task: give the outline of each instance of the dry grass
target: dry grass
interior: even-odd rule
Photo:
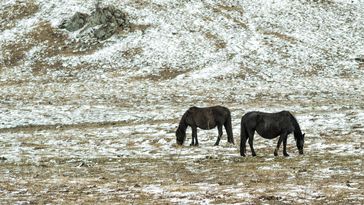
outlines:
[[[277,32],[269,31],[271,32],[265,31],[261,32],[265,35],[268,35],[273,36],[282,40],[287,41],[291,43],[296,43],[297,39],[293,38],[295,37],[288,36],[288,35]]]
[[[32,148],[36,150],[41,149],[46,149],[48,146],[47,145],[34,143],[28,142],[22,142],[20,146],[23,147],[28,147]]]
[[[28,125],[9,128],[6,128],[0,129],[0,133],[4,133],[11,132],[9,133],[24,132],[29,133],[29,132],[53,130],[60,130],[60,131],[64,130],[75,129],[79,129],[103,127],[103,128],[108,127],[117,126],[128,125],[129,123],[133,124],[133,122],[118,121],[106,122],[107,121],[100,123],[90,123],[70,124],[65,124],[45,125]]]
[[[227,44],[224,40],[220,39],[218,35],[214,34],[211,33],[211,32],[208,32],[204,33],[204,34],[207,40],[211,41],[213,44],[216,50],[218,50],[226,48]]]
[[[152,27],[152,25],[148,24],[130,24],[130,32],[133,32],[140,31],[144,33],[148,28]]]
[[[17,1],[15,4],[8,7],[2,8],[0,11],[0,19],[2,20],[0,26],[0,31],[13,28],[16,24],[17,21],[28,17],[37,12],[39,9],[38,5],[32,0],[28,1],[21,2]]]
[[[62,65],[63,64],[59,61],[55,63],[52,63],[52,64],[44,60],[35,60],[33,64],[32,65],[32,71],[34,75],[46,75],[48,70],[48,69],[52,68],[52,70],[56,70],[64,68]]]
[[[235,24],[241,28],[246,29],[248,28],[247,24],[239,19],[229,14],[229,13],[233,12],[237,12],[241,15],[239,16],[244,16],[244,10],[242,7],[238,6],[233,6],[221,4],[220,4],[212,6],[213,5],[206,5],[208,9],[209,8],[214,12],[225,17],[227,19],[232,20]],[[206,17],[205,20],[207,20],[210,18]]]
[[[71,55],[84,55],[91,54],[103,45],[97,44],[92,46],[88,46],[85,50],[78,49],[79,43],[74,42],[69,44],[65,44],[68,39],[67,35],[57,29],[52,27],[49,22],[40,22],[33,30],[29,35],[31,42],[38,44],[42,43],[48,45],[44,53],[44,57],[52,57],[56,55],[62,55],[66,56]]]
[[[123,52],[122,57],[126,59],[131,59],[138,55],[139,55],[143,52],[143,48],[139,47],[134,47],[136,48],[131,48]]]
[[[149,7],[151,3],[149,0],[136,0],[132,1],[132,6],[138,9],[143,9]]]
[[[329,5],[334,4],[335,4],[335,2],[331,0],[306,0],[306,3],[322,4],[331,4]]]
[[[50,64],[48,60],[50,58],[59,55],[83,55],[90,54],[102,45],[97,45],[91,46],[87,49],[83,50],[77,49],[76,48],[79,45],[75,43],[67,45],[66,42],[68,40],[66,35],[51,26],[49,22],[40,22],[27,36],[27,38],[14,42],[9,42],[5,44],[2,51],[5,61],[4,59],[5,66],[10,67],[20,65],[23,61],[26,56],[26,53],[34,47],[42,44],[45,48],[37,53],[37,59],[32,66],[35,74],[39,74],[44,73],[46,68],[55,67],[60,67],[60,63],[54,62]]]
[[[299,70],[299,74],[300,72],[303,76],[310,77],[317,76],[320,72],[324,70],[323,66],[321,65],[314,65],[310,68],[305,70]]]
[[[166,68],[166,67],[162,69],[159,73],[161,77],[162,80],[171,79],[173,79],[179,75],[181,75],[181,74],[189,72],[189,70],[179,70],[171,68]]]
[[[295,145],[289,144],[288,150],[292,157],[273,157],[273,147],[257,148],[258,157],[240,157],[237,149],[225,149],[223,143],[218,151],[202,141],[201,147],[177,146],[173,142],[167,150],[161,136],[150,136],[142,129],[123,135],[111,136],[106,139],[100,133],[114,132],[117,127],[140,125],[152,127],[156,124],[154,133],[163,128],[164,124],[177,123],[170,119],[150,122],[111,122],[103,124],[97,123],[35,127],[22,127],[0,131],[4,133],[21,133],[26,135],[15,140],[2,142],[4,149],[14,149],[17,145],[21,150],[21,161],[15,162],[9,159],[0,160],[2,177],[0,197],[3,203],[13,204],[22,201],[30,203],[58,203],[60,196],[66,204],[87,203],[91,204],[104,203],[126,203],[172,204],[179,200],[188,200],[191,204],[206,200],[213,204],[232,203],[267,204],[291,204],[298,203],[321,204],[335,203],[344,204],[361,204],[364,199],[360,189],[362,164],[358,155],[348,153],[332,154],[332,149],[319,150],[311,149],[309,143],[304,156],[297,156]],[[350,134],[332,138],[332,134],[318,137],[326,140],[325,144],[333,147],[337,144],[346,145],[352,143],[354,138]],[[108,154],[82,155],[83,150],[94,151],[111,149],[116,149]],[[119,155],[118,151],[127,152],[131,155]],[[355,143],[352,148],[360,150],[359,144]],[[167,137],[170,141],[174,142],[175,138]],[[210,148],[210,152],[199,152]],[[245,194],[250,197],[243,197],[238,194]],[[147,152],[144,144],[149,144]],[[363,126],[354,126],[359,129]],[[337,185],[343,187],[338,189]]]
[[[241,16],[245,15],[244,14],[244,9],[242,7],[238,6],[232,6],[228,5],[218,4],[218,5],[212,8],[214,12],[221,13],[225,11],[226,12],[236,12],[240,13]]]
[[[22,63],[26,55],[26,51],[27,53],[33,46],[33,44],[28,42],[27,41],[23,39],[22,41],[8,43],[3,46],[2,52],[4,59],[4,66],[10,67],[15,66],[16,66]]]
[[[173,68],[164,67],[160,69],[160,71],[156,74],[145,76],[140,76],[131,78],[132,81],[141,81],[146,80],[157,81],[161,81],[171,79],[173,79],[179,75],[186,73],[190,71],[189,69],[185,70],[181,70]]]
[[[24,200],[34,203],[46,202],[53,203],[61,197],[66,203],[82,202],[97,203],[105,200],[110,203],[123,201],[125,203],[170,203],[170,198],[197,200],[202,198],[211,200],[212,203],[232,203],[236,202],[261,203],[265,202],[274,203],[297,203],[297,199],[307,200],[311,203],[329,203],[334,201],[338,203],[360,203],[361,199],[350,199],[350,195],[358,195],[357,191],[350,190],[342,191],[335,190],[331,185],[340,184],[354,184],[349,186],[358,186],[353,183],[361,178],[353,177],[337,173],[328,178],[320,178],[318,171],[323,168],[332,167],[356,167],[354,171],[359,171],[352,157],[333,157],[325,155],[291,159],[277,158],[271,162],[267,162],[262,158],[239,158],[227,159],[217,158],[196,160],[192,164],[176,159],[172,161],[164,159],[136,158],[98,158],[85,161],[81,159],[76,160],[72,163],[67,159],[45,158],[40,166],[25,163],[15,164],[4,162],[1,169],[13,169],[12,173],[7,173],[4,179],[17,178],[30,182],[23,184],[14,184],[6,179],[0,186],[3,191],[0,195],[4,202],[13,203],[17,201]],[[314,197],[302,190],[297,198],[284,193],[299,186],[306,187],[319,187],[320,193]],[[238,197],[228,190],[239,190],[252,196],[252,198],[242,198]],[[160,193],[147,192],[150,185],[159,187],[168,192]],[[202,191],[200,183],[212,185],[216,187],[208,191]],[[263,170],[259,167],[270,166],[272,163],[282,168],[270,170]],[[16,197],[8,198],[2,194],[8,192],[17,192]],[[303,168],[301,159],[307,160]],[[24,188],[23,192],[17,191]],[[195,172],[189,170],[194,168]]]

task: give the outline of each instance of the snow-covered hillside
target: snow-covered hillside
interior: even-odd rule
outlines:
[[[191,106],[210,106],[220,104],[232,110],[234,135],[239,142],[240,118],[246,112],[252,110],[269,111],[289,110],[294,113],[307,137],[305,150],[311,154],[306,161],[295,161],[298,165],[316,163],[316,156],[322,157],[324,167],[318,168],[318,183],[309,187],[300,203],[307,203],[316,198],[320,204],[334,199],[318,197],[332,191],[345,194],[342,203],[364,201],[357,184],[353,182],[350,189],[340,187],[336,182],[328,182],[329,192],[318,185],[327,178],[342,177],[341,168],[330,170],[336,156],[348,157],[355,167],[346,172],[355,180],[359,178],[357,158],[363,155],[361,138],[364,133],[364,81],[364,2],[360,0],[228,0],[110,0],[100,1],[100,8],[111,6],[126,13],[129,25],[117,31],[111,38],[100,40],[83,32],[103,27],[84,28],[72,32],[59,28],[63,21],[69,19],[77,12],[89,15],[96,10],[97,0],[1,0],[0,8],[0,162],[38,166],[46,159],[47,163],[59,162],[54,159],[62,156],[62,160],[74,162],[74,158],[91,160],[100,157],[130,159],[161,159],[162,165],[176,154],[174,131],[182,114]],[[208,155],[233,163],[229,157],[238,156],[238,146],[213,147],[209,144],[216,134],[216,130],[198,132],[203,145],[198,148],[179,151],[178,160],[194,174],[197,168],[189,160],[200,160]],[[177,184],[166,184],[164,190],[151,182],[133,187],[123,193],[134,193],[135,189],[145,194],[144,190],[154,197],[163,197],[167,189],[174,190],[177,185],[184,186],[184,180],[178,179]],[[166,203],[197,203],[201,198],[193,199],[194,194],[176,194],[172,190],[168,195]],[[203,188],[210,185],[214,192],[222,191],[207,179],[196,186],[196,193],[209,192]],[[269,167],[272,158],[265,158],[260,161],[262,169],[279,170],[285,163],[278,160],[279,167]],[[295,184],[290,181],[288,187],[293,190],[282,199],[289,203],[302,193],[293,189]],[[0,198],[5,198],[9,201],[17,192],[0,186]],[[262,140],[256,137],[258,150],[274,146],[275,142]],[[249,204],[261,202],[256,190],[247,195]],[[232,196],[238,198],[245,196],[229,187],[225,187]],[[10,185],[13,175],[7,171],[6,180]],[[252,191],[252,186],[237,183]],[[16,183],[18,192],[23,187]],[[327,152],[334,157],[327,159]],[[217,202],[209,199],[204,203]],[[349,195],[355,196],[357,200],[351,199]]]
[[[97,3],[93,1],[1,1],[2,15],[14,12],[14,18],[2,19],[0,37],[2,50],[0,79],[3,85],[0,91],[4,101],[14,106],[19,103],[33,103],[26,99],[32,98],[38,104],[59,101],[68,106],[69,102],[82,100],[83,107],[95,100],[109,101],[111,97],[120,101],[131,101],[128,93],[142,97],[140,101],[146,98],[157,98],[159,102],[172,95],[198,95],[193,99],[178,98],[185,107],[194,104],[207,105],[206,97],[219,99],[213,103],[244,103],[251,98],[256,100],[256,96],[274,92],[286,99],[323,97],[332,98],[344,98],[352,102],[354,96],[362,95],[362,88],[363,65],[353,59],[363,56],[364,33],[361,10],[363,3],[359,1],[205,1],[103,1],[102,6],[113,5],[126,13],[132,25],[130,30],[121,32],[93,47],[77,48],[77,42],[83,41],[76,32],[69,32],[58,28],[62,21],[77,12],[91,13]],[[43,113],[53,112],[52,119],[32,114],[25,121],[19,122],[17,114],[5,114],[7,120],[1,127],[11,127],[26,124],[76,123],[80,121],[77,112],[63,113],[64,107],[51,112],[45,107]],[[99,113],[92,113],[91,120],[103,120]],[[18,113],[22,116],[28,116],[26,113]],[[24,13],[31,6],[31,11]],[[162,85],[168,89],[160,89]],[[13,111],[21,112],[19,108]]]

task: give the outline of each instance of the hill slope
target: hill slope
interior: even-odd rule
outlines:
[[[360,1],[330,0],[267,0],[263,1],[161,0],[103,0],[98,8],[111,8],[123,11],[129,24],[117,28],[111,37],[101,41],[93,33],[106,25],[90,25],[74,31],[59,28],[64,20],[71,19],[77,11],[86,16],[96,14],[96,0],[78,0],[60,1],[30,0],[26,1],[2,0],[0,6],[0,139],[2,146],[0,154],[1,172],[5,175],[0,190],[0,198],[6,203],[36,202],[56,202],[61,197],[67,203],[95,203],[105,200],[109,202],[143,203],[266,203],[273,200],[279,203],[361,203],[364,199],[360,189],[362,148],[364,97],[362,80],[364,76],[364,30],[363,17],[364,3]],[[269,141],[256,137],[257,154],[264,157],[242,159],[238,155],[238,146],[225,145],[212,147],[217,130],[199,132],[201,148],[175,147],[174,133],[180,117],[191,106],[210,106],[218,104],[231,108],[233,118],[234,136],[239,144],[240,118],[246,112],[252,110],[270,111],[289,110],[295,114],[306,136],[305,154],[303,158],[298,157],[293,138],[288,141],[293,158],[284,159],[271,157],[276,141]]]

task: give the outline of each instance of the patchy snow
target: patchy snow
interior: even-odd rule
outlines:
[[[196,72],[191,74],[193,79],[201,79],[199,78],[207,79],[215,77],[222,76],[225,74],[230,74],[234,71],[234,67],[236,67],[236,65],[223,64],[219,64],[217,65],[213,65],[212,67],[208,67]]]
[[[363,65],[353,60],[364,53],[363,2],[346,0],[322,1],[251,1],[226,1],[198,0],[184,1],[160,0],[140,1],[129,0],[123,1],[112,0],[102,1],[101,5],[114,5],[127,13],[134,30],[122,32],[102,42],[102,47],[80,54],[76,47],[72,52],[49,54],[47,48],[52,41],[47,39],[29,47],[29,34],[42,22],[49,22],[54,29],[68,36],[65,46],[80,40],[76,32],[57,30],[62,20],[70,17],[76,12],[91,13],[95,6],[95,0],[77,1],[35,0],[38,10],[30,16],[16,20],[14,26],[0,31],[0,140],[0,162],[41,166],[49,159],[55,165],[59,166],[59,157],[81,169],[95,159],[104,158],[108,160],[138,159],[157,160],[184,163],[186,172],[196,175],[214,171],[199,167],[200,162],[212,163],[216,160],[227,165],[226,175],[233,167],[230,163],[236,159],[237,165],[249,162],[250,158],[240,161],[239,148],[240,120],[244,113],[253,110],[272,112],[288,110],[294,113],[306,135],[305,144],[305,160],[300,161],[302,166],[309,162],[324,166],[312,173],[308,170],[301,169],[303,177],[311,173],[316,180],[325,180],[344,175],[362,176],[356,167],[331,166],[332,158],[315,163],[315,156],[322,157],[331,156],[341,159],[347,157],[356,165],[364,154],[362,142],[364,115],[363,109],[364,85],[362,81],[364,74]],[[245,202],[257,204],[258,197],[270,190],[257,185],[260,179],[255,177],[257,188],[247,187],[250,181],[244,181],[248,176],[241,170],[242,177],[232,184],[217,183],[216,176],[211,173],[213,181],[197,181],[191,184],[164,184],[159,182],[140,185],[142,192],[136,187],[121,191],[107,187],[96,189],[103,195],[113,192],[122,192],[122,196],[129,197],[132,192],[159,197],[168,196],[168,202],[186,204],[193,203],[210,204],[227,197],[222,192],[228,193],[231,198],[246,198]],[[200,147],[190,147],[191,129],[187,131],[186,145],[176,146],[174,133],[180,117],[191,106],[209,106],[218,104],[231,108],[233,129],[236,145],[227,144],[225,131],[220,146],[213,146],[217,136],[217,130],[198,131]],[[272,157],[277,140],[266,140],[256,135],[254,143],[258,155],[256,171],[275,171],[296,168],[282,166],[283,159]],[[297,199],[296,203],[308,203],[324,194],[320,187],[296,186],[297,170],[293,170],[291,174],[283,177],[292,180],[280,196],[282,201]],[[288,152],[292,155],[286,160],[296,160],[298,155],[293,136],[289,135]],[[337,183],[328,187],[337,190],[347,190],[357,193],[358,185],[350,182],[351,187]],[[11,193],[0,192],[9,198],[23,193],[28,194],[29,190],[19,187]],[[0,7],[6,9],[24,1],[5,0],[0,2]],[[190,186],[191,190],[179,191],[178,186]],[[47,67],[43,68],[36,67],[39,61]],[[16,57],[9,63],[10,53]],[[120,179],[124,183],[130,182],[125,179]],[[4,170],[6,176],[12,175]]]

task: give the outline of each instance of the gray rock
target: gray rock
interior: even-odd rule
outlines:
[[[59,28],[64,29],[65,29],[72,32],[80,29],[84,27],[86,23],[89,16],[88,14],[80,13],[81,12],[76,12],[70,19],[66,20],[63,21],[59,27]]]
[[[71,32],[81,29],[80,34],[82,36],[89,36],[83,32],[92,32],[89,34],[95,38],[100,40],[104,40],[109,38],[113,35],[120,29],[126,29],[130,27],[129,23],[127,19],[127,15],[120,10],[112,6],[108,6],[101,9],[98,4],[95,10],[90,15],[78,12],[68,20],[63,21],[59,28],[67,30]]]

